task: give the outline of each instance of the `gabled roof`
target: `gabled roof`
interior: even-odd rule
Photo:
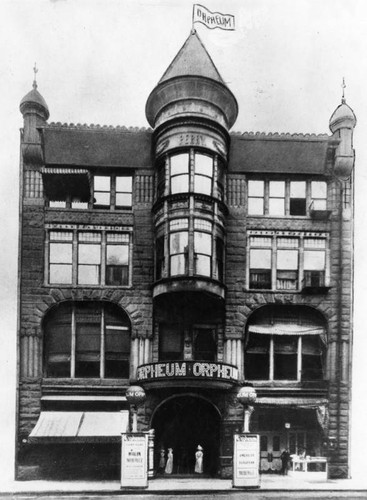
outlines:
[[[173,60],[160,80],[159,84],[172,78],[184,76],[200,76],[208,78],[224,84],[224,82],[206,49],[199,37],[197,33],[193,30],[176,56]]]

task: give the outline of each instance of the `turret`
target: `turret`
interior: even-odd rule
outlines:
[[[22,141],[22,150],[24,159],[29,162],[34,163],[42,162],[41,136],[40,138],[39,128],[45,125],[47,120],[49,117],[49,111],[46,102],[37,89],[37,85],[36,80],[34,80],[32,90],[24,96],[20,103],[20,110],[23,116],[24,121],[24,125]],[[34,69],[36,74],[37,69]]]
[[[157,181],[156,202],[153,209],[156,237],[156,267],[153,297],[176,292],[191,294],[208,294],[222,300],[225,294],[224,279],[224,268],[226,204],[224,188],[230,137],[228,132],[237,118],[238,108],[236,99],[224,82],[196,31],[192,30],[189,36],[148,98],[146,106],[147,120],[154,129],[154,145],[156,177]]]
[[[336,176],[343,180],[345,180],[349,178],[353,169],[355,156],[353,146],[353,130],[356,125],[356,118],[354,112],[347,104],[343,93],[341,104],[336,109],[332,115],[329,122],[329,127],[335,138],[340,141],[335,154],[335,161],[334,172]]]

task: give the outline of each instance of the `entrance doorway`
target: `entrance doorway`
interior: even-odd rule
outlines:
[[[215,406],[208,401],[200,397],[190,395],[174,396],[162,404],[156,411],[153,417],[151,428],[155,429],[155,466],[157,473],[169,477],[173,475],[190,475],[195,474],[195,454],[199,444],[203,449],[203,476],[214,476],[218,473],[220,430],[220,416]],[[164,472],[169,448],[172,448],[173,460],[172,472]]]

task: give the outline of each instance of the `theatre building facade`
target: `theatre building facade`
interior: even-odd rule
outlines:
[[[19,355],[17,430],[17,478],[119,478],[121,433],[133,428],[125,391],[132,385],[143,387],[147,398],[137,409],[137,427],[154,438],[152,473],[163,475],[169,447],[173,450],[172,474],[193,474],[197,447],[203,447],[203,474],[207,477],[232,477],[233,433],[242,431],[245,409],[248,413],[250,430],[260,435],[260,471],[273,473],[281,469],[280,453],[286,448],[293,454],[327,457],[330,477],[349,477],[349,420],[352,325],[353,219],[353,130],[357,120],[344,98],[330,118],[330,135],[230,133],[238,112],[238,103],[220,75],[196,32],[192,32],[150,95],[145,108],[150,129],[48,123],[49,110],[35,83],[20,105],[22,116],[20,172]],[[242,407],[236,395],[245,384],[252,384],[258,396],[251,409]]]

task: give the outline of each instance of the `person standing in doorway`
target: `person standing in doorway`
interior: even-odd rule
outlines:
[[[197,450],[195,454],[195,473],[202,474],[203,472],[203,448],[199,445],[198,444]]]
[[[172,448],[168,448],[167,460],[165,468],[165,473],[168,474],[172,474],[173,466],[173,450]]]

